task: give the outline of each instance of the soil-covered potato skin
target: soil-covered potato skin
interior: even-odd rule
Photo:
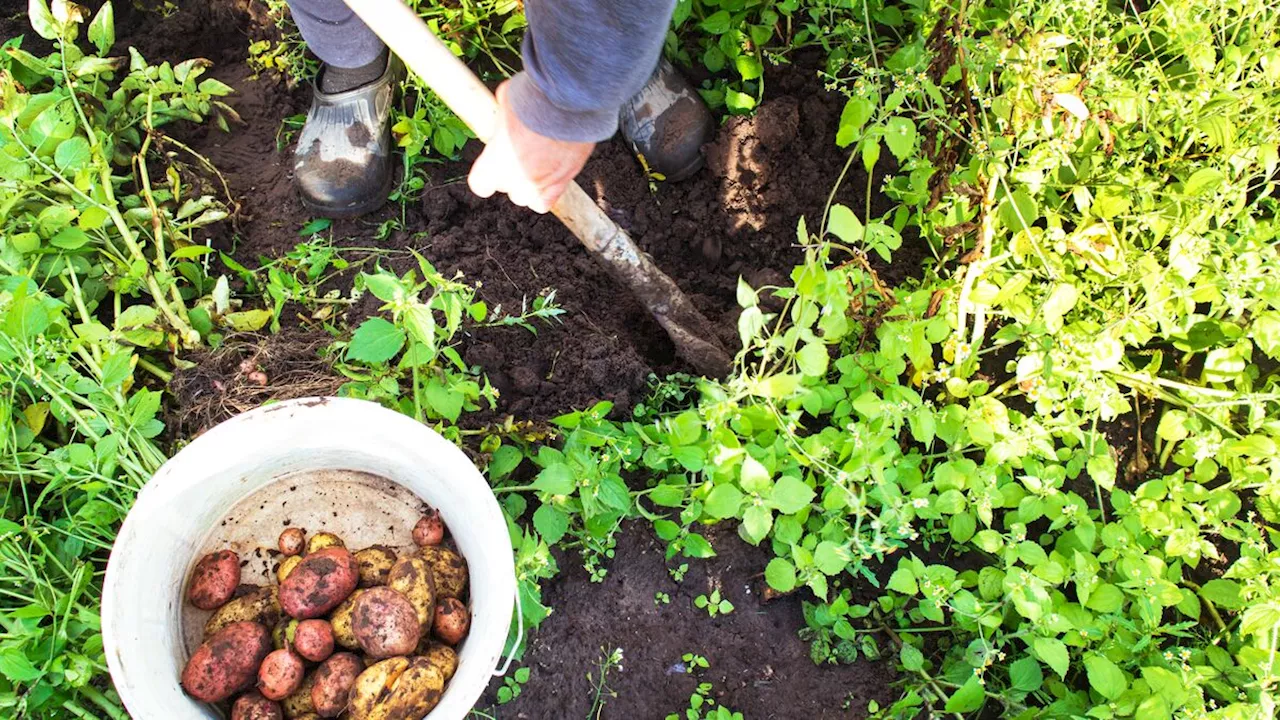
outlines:
[[[260,692],[251,692],[243,695],[235,701],[232,707],[231,720],[282,720],[283,712],[279,704],[265,697]]]
[[[279,600],[278,588],[274,586],[256,587],[241,585],[240,589],[247,590],[220,607],[206,622],[204,629],[204,638],[210,638],[222,629],[234,623],[243,622],[252,622],[261,624],[269,628],[274,626],[281,619],[282,611]]]
[[[233,550],[225,549],[207,555],[200,559],[194,569],[188,585],[187,598],[194,607],[204,610],[214,610],[232,599],[240,583],[241,571],[239,556]]]
[[[333,611],[330,617],[330,623],[336,645],[351,650],[359,649],[359,644],[353,628],[353,617],[355,604],[365,590],[357,589]]]
[[[434,576],[427,561],[419,557],[407,555],[398,560],[389,573],[388,587],[404,595],[415,608],[423,634],[429,632],[434,616],[434,609],[438,596]]]
[[[336,653],[329,658],[316,670],[314,684],[311,690],[312,703],[316,713],[323,718],[335,718],[346,709],[351,689],[357,677],[364,669],[363,662],[352,653]]]
[[[291,557],[299,555],[306,549],[306,539],[305,532],[300,528],[286,528],[280,535],[278,539],[278,548],[283,555]]]
[[[298,623],[293,636],[293,648],[303,658],[312,662],[322,662],[332,654],[335,646],[335,641],[332,626],[328,621],[321,619],[308,619]]]
[[[433,628],[433,632],[436,638],[450,646],[457,646],[466,636],[470,627],[470,615],[466,605],[456,598],[443,598],[436,607]]]
[[[328,546],[307,555],[280,585],[280,606],[292,617],[300,619],[318,618],[332,610],[350,595],[356,588],[359,577],[358,565],[350,552],[339,546]]]
[[[412,538],[415,544],[421,547],[424,546],[439,545],[444,539],[446,528],[439,511],[433,508],[426,512],[415,526],[412,532]]]
[[[437,598],[462,598],[468,583],[468,569],[465,560],[455,551],[443,545],[421,547],[420,554],[429,567],[436,591]]]
[[[253,622],[236,622],[222,629],[197,648],[185,665],[181,677],[181,686],[190,696],[203,702],[214,703],[221,702],[252,686],[256,679],[259,666],[272,648],[270,633],[266,627]]]
[[[386,585],[389,577],[390,571],[397,559],[395,551],[388,547],[380,545],[376,545],[357,551],[354,555],[359,567],[359,587],[364,588]]]
[[[405,596],[388,587],[375,587],[365,591],[356,602],[353,613],[353,629],[361,649],[372,658],[384,658],[408,655],[418,646],[421,634],[421,628],[415,608]]]
[[[267,700],[277,701],[282,700],[298,690],[303,681],[305,674],[305,667],[302,657],[287,649],[278,649],[269,653],[263,661],[258,671],[258,690]]]

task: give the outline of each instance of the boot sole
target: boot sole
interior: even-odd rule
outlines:
[[[359,204],[341,207],[336,207],[314,202],[299,193],[301,203],[311,214],[330,219],[349,219],[359,217],[376,211],[385,205],[391,190],[393,182],[394,171],[389,173],[378,194]]]

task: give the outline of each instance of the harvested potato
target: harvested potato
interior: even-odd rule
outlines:
[[[350,700],[350,720],[368,720],[374,717],[375,710],[383,699],[385,694],[393,687],[400,676],[409,666],[409,660],[403,657],[394,657],[373,664],[359,675],[352,690]],[[385,712],[379,716],[385,718]]]
[[[427,562],[420,557],[406,556],[398,560],[390,571],[387,586],[403,595],[414,606],[423,634],[429,632],[434,614],[434,608],[437,596],[432,573]]]
[[[282,709],[278,703],[267,698],[257,692],[249,692],[237,699],[232,708],[231,720],[281,720],[283,716]]]
[[[322,619],[308,619],[298,623],[293,633],[291,642],[294,650],[305,659],[314,662],[322,662],[333,653],[335,641],[331,623]]]
[[[330,617],[330,623],[336,644],[347,649],[358,649],[359,645],[354,632],[352,617],[356,601],[366,590],[359,589],[354,592],[334,610]]]
[[[294,555],[285,558],[279,565],[276,572],[278,582],[283,583],[288,576],[302,561],[302,556],[298,555]]]
[[[445,685],[444,674],[428,658],[417,657],[410,660],[407,666],[389,687],[384,687],[380,700],[375,701],[368,715],[362,716],[357,714],[353,692],[351,720],[396,720],[412,718],[422,718],[438,704]]]
[[[304,529],[291,527],[283,530],[278,539],[278,547],[281,553],[287,556],[296,556],[301,554],[306,547],[306,538]]]
[[[285,698],[298,690],[304,680],[305,668],[302,658],[289,649],[281,649],[270,652],[263,661],[258,671],[258,688],[262,695],[270,700],[277,701]]]
[[[412,532],[412,537],[415,544],[421,547],[426,546],[436,546],[443,542],[446,528],[438,510],[433,508],[429,510],[416,524]]]
[[[349,653],[337,653],[328,658],[316,671],[314,684],[311,691],[312,703],[317,714],[324,718],[335,718],[347,708],[349,696],[357,678],[364,669],[364,665],[356,655]]]
[[[377,545],[355,552],[354,556],[359,568],[359,587],[363,588],[386,585],[390,571],[397,559],[396,553],[388,547]]]
[[[415,608],[405,596],[388,587],[375,587],[365,591],[355,604],[353,615],[353,629],[361,649],[373,658],[384,658],[410,654],[417,646],[420,638],[421,628]]]
[[[314,535],[307,541],[306,548],[306,552],[308,555],[329,547],[336,547],[345,548],[345,544],[341,538],[334,534],[326,532],[321,532]]]
[[[320,617],[333,609],[349,596],[356,587],[358,580],[358,568],[352,554],[343,547],[331,546],[308,554],[289,575],[279,587],[279,605],[292,617],[303,619]]]
[[[421,548],[420,555],[430,568],[437,596],[461,598],[466,589],[468,578],[468,570],[465,560],[456,552],[444,546],[428,546]]]
[[[456,672],[458,665],[458,657],[453,648],[425,636],[414,654],[429,659],[436,667],[440,668],[446,682],[450,681]]]
[[[281,618],[282,611],[279,600],[278,590],[275,586],[257,587],[250,592],[235,598],[220,607],[207,621],[204,628],[204,638],[209,638],[227,626],[239,622],[254,622],[269,628],[274,627]]]
[[[232,550],[227,549],[206,555],[197,562],[188,585],[187,598],[192,605],[203,610],[214,610],[231,600],[240,582],[241,569],[239,556]]]
[[[289,636],[291,632],[290,626],[298,621],[284,618],[283,618],[272,628],[272,640],[274,649],[285,649],[290,645]]]
[[[281,701],[281,707],[286,717],[294,720],[315,714],[315,709],[312,699],[311,694],[316,678],[316,672],[311,672],[305,676],[302,685],[293,693]]]
[[[436,638],[448,645],[455,646],[463,640],[469,631],[470,623],[470,616],[467,607],[459,600],[455,598],[443,598],[436,607],[433,628],[433,632]]]
[[[185,665],[181,677],[181,686],[191,697],[204,702],[214,703],[223,701],[252,686],[257,676],[257,670],[263,660],[271,650],[270,632],[261,624],[250,622],[237,622],[224,627],[196,649]]]

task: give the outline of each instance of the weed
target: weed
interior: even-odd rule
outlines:
[[[527,667],[521,667],[516,669],[509,675],[504,677],[502,686],[498,688],[496,695],[498,704],[506,704],[517,698],[521,694],[523,687],[530,679],[530,669]]]
[[[694,606],[707,612],[710,617],[714,618],[720,615],[726,615],[734,610],[734,605],[728,600],[721,597],[720,591],[716,588],[709,596],[705,594],[698,595],[694,601]]]
[[[655,605],[661,606],[670,604],[671,599],[669,594],[661,591],[655,593],[654,599]]]
[[[616,648],[606,656],[602,649],[602,658],[597,674],[598,678],[589,672],[587,678],[594,688],[594,692],[592,705],[587,715],[588,720],[597,720],[601,717],[608,700],[617,697],[616,693],[607,686],[608,673],[613,670],[623,672],[623,648]]]

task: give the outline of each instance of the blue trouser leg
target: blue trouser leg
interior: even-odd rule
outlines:
[[[385,48],[382,42],[349,8],[342,0],[287,0],[294,20],[312,52],[328,65],[339,68],[357,68],[370,64],[378,58]]]

